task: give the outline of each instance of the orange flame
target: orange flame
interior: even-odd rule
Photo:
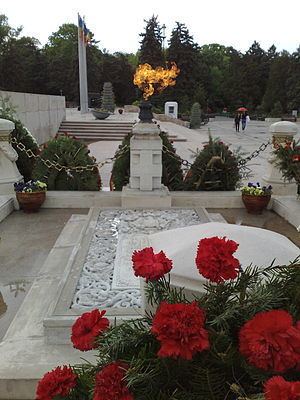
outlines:
[[[158,67],[154,69],[148,64],[142,64],[138,66],[135,73],[133,82],[144,92],[143,95],[144,99],[146,100],[156,92],[159,93],[169,86],[174,86],[176,83],[175,78],[179,75],[180,70],[173,61],[170,69],[165,69],[162,67]]]

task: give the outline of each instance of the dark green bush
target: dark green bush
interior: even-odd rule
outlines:
[[[33,177],[47,183],[48,190],[98,191],[101,187],[101,181],[97,165],[91,170],[83,171],[83,172],[72,170],[68,171],[62,170],[60,171],[53,167],[49,168],[40,160],[38,160],[33,171]],[[57,163],[64,166],[75,167],[90,165],[95,164],[95,159],[89,155],[89,151],[86,145],[70,136],[66,134],[65,135],[56,137],[48,142],[44,147],[41,153],[41,157],[46,160]]]
[[[170,189],[168,190],[183,190],[183,174],[181,168],[181,163],[176,157],[176,151],[172,144],[169,140],[165,132],[161,132],[160,136],[163,142],[163,146],[165,146],[171,154],[163,152],[162,157],[163,170],[162,175],[162,183]],[[127,185],[129,183],[130,171],[130,150],[117,159],[116,159],[113,165],[112,174],[112,185],[115,190],[122,190],[123,186]],[[124,138],[122,143],[116,153],[122,151],[126,145],[130,146],[130,139],[132,135],[131,133]]]
[[[190,127],[191,129],[195,129],[200,128],[202,119],[202,114],[201,110],[200,105],[199,103],[194,103],[191,110],[190,123]]]
[[[238,155],[233,153],[223,142],[218,139],[213,139],[210,135],[209,141],[197,155],[193,164],[185,179],[185,190],[218,190],[216,191],[235,190],[241,178],[238,165],[239,157]]]
[[[0,98],[0,118],[10,120],[15,124],[15,128],[11,134],[11,137],[16,139],[20,143],[24,145],[26,149],[30,149],[34,154],[39,154],[39,148],[37,143],[35,139],[24,125],[14,115],[15,112],[12,105],[10,104],[9,99]],[[29,181],[32,177],[32,172],[35,162],[35,157],[29,158],[24,150],[23,152],[17,148],[16,144],[12,144],[13,148],[17,151],[18,155],[18,159],[16,163],[19,170],[25,181]]]

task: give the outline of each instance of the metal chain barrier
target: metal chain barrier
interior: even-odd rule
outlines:
[[[80,173],[86,171],[93,171],[95,167],[101,168],[105,165],[113,162],[124,155],[129,151],[129,146],[125,145],[122,150],[117,151],[116,155],[114,157],[110,157],[100,162],[95,162],[94,164],[90,164],[83,166],[68,166],[62,165],[57,162],[55,162],[45,159],[38,154],[34,154],[32,150],[25,147],[23,143],[18,142],[16,138],[12,137],[9,143],[15,144],[18,149],[22,152],[25,152],[28,157],[37,159],[41,161],[49,169],[53,168],[60,172],[63,170],[67,172],[74,171]]]
[[[270,138],[266,143],[262,143],[257,150],[256,150],[247,157],[242,159],[238,161],[238,165],[240,168],[240,173],[242,176],[242,178],[247,178],[249,175],[250,169],[245,165],[254,158],[258,157],[261,152],[265,151],[267,147],[271,144],[272,144],[272,139]],[[177,154],[172,152],[164,145],[163,146],[163,151],[164,153],[168,153],[171,157],[178,161],[185,167],[191,168],[193,164],[187,160],[183,159],[178,155]],[[207,169],[203,169],[197,168],[198,171],[202,174]]]
[[[254,158],[255,158],[262,152],[271,144],[272,144],[272,139],[270,138],[267,143],[262,143],[257,150],[256,150],[247,157],[243,159],[241,159],[238,163],[238,165],[242,167],[246,164],[251,160]]]
[[[63,170],[67,172],[74,171],[80,173],[86,171],[93,171],[95,167],[101,168],[105,165],[111,163],[120,158],[127,153],[130,149],[130,145],[125,145],[122,149],[118,151],[114,157],[110,157],[100,162],[96,162],[93,164],[89,164],[85,166],[68,166],[62,165],[57,162],[51,161],[33,153],[32,149],[26,149],[23,143],[18,142],[16,138],[12,137],[9,143],[15,144],[18,149],[22,152],[25,152],[28,157],[38,159],[49,169],[53,168],[59,171]],[[268,147],[272,143],[272,139],[269,139],[267,143],[262,143],[257,150],[256,150],[247,157],[240,160],[239,159],[238,166],[245,171],[240,173],[243,175],[248,175],[249,168],[246,165],[249,161],[256,157]],[[193,164],[187,160],[181,158],[178,154],[174,153],[168,149],[164,144],[162,150],[162,151],[181,163],[185,168],[191,168]],[[196,168],[201,174],[207,169]]]

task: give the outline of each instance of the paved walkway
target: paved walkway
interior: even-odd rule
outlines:
[[[211,120],[208,124],[198,129],[189,129],[170,122],[159,122],[162,129],[167,131],[171,134],[175,134],[186,138],[187,142],[175,142],[174,145],[179,155],[183,158],[192,162],[194,158],[193,156],[197,149],[201,149],[203,145],[208,139],[209,131],[214,138],[218,137],[227,144],[234,150],[240,149],[240,152],[246,157],[259,147],[263,143],[267,142],[270,137],[269,128],[271,124],[263,121],[250,121],[244,133],[236,133],[233,124],[233,120],[223,117],[219,117]],[[248,163],[248,167],[252,169],[252,177],[248,180],[259,181],[265,173],[268,167],[268,160],[271,150],[271,145],[265,151]],[[110,142],[98,142],[94,143],[89,146],[91,153],[99,162],[114,155],[121,142]],[[107,164],[100,171],[101,176],[104,187],[108,188],[112,164]],[[130,121],[137,120],[137,113],[126,113],[121,115],[114,115],[108,118],[120,119],[124,121]],[[76,115],[73,111],[72,118],[80,118],[80,113]],[[298,137],[300,138],[300,123],[298,123],[299,129]],[[89,113],[85,118],[92,118]]]

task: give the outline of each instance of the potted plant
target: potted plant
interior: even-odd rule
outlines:
[[[275,148],[274,153],[276,157],[275,162],[276,166],[279,168],[283,175],[283,178],[289,181],[295,180],[297,184],[297,193],[300,197],[300,146],[299,141],[292,140],[294,141],[287,141],[281,144],[275,144]]]
[[[272,191],[272,187],[270,184],[268,187],[264,186],[260,186],[258,181],[256,184],[249,182],[247,186],[243,186],[241,189],[242,195],[242,200],[246,208],[248,213],[253,214],[261,214],[262,212],[267,206],[271,198]]]
[[[45,183],[38,180],[31,180],[27,182],[18,182],[14,184],[14,188],[16,193],[16,197],[20,207],[26,213],[37,212],[45,200],[47,187]]]

